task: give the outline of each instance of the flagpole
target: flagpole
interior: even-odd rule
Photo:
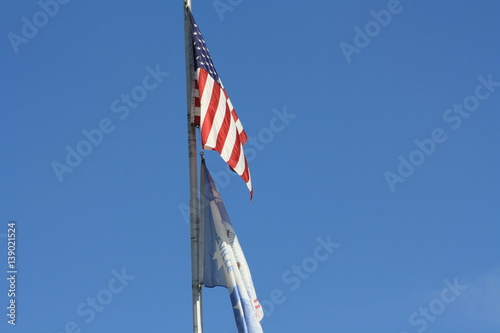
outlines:
[[[185,44],[186,68],[187,113],[188,139],[189,176],[190,190],[190,227],[191,249],[192,287],[193,332],[194,333],[203,333],[202,320],[202,283],[200,279],[200,268],[201,264],[200,255],[200,222],[197,173],[196,136],[196,128],[192,125],[191,112],[194,105],[192,97],[193,82],[192,45],[191,40],[190,23],[187,10],[191,10],[191,0],[183,0],[184,4],[184,22]]]

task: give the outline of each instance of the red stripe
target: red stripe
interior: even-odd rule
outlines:
[[[242,147],[238,136],[236,136],[236,140],[234,145],[229,159],[227,163],[229,164],[232,169],[236,168],[238,162],[240,158],[241,151],[241,147]]]
[[[247,142],[248,138],[245,131],[243,129],[242,132],[239,133],[240,140],[243,146],[246,142]]]
[[[194,86],[198,91],[198,97],[194,97],[194,106],[199,109],[201,105],[201,95],[205,89],[205,84],[207,81],[207,71],[203,71],[199,70],[201,71],[197,71],[198,76],[197,80],[194,81]],[[195,126],[200,126],[201,112],[200,110],[196,110],[199,112],[195,112],[194,122]]]
[[[203,93],[207,78],[208,74],[205,70],[201,69],[197,72],[198,74],[197,80],[199,93],[198,95],[201,99],[201,97]]]
[[[246,156],[244,156],[244,165],[245,163],[244,171],[241,176],[245,182],[246,183],[248,183],[250,179],[249,169],[248,167],[248,163],[246,159]]]
[[[194,82],[193,98],[194,102],[194,107],[192,111],[191,112],[193,123],[194,126],[199,126],[200,124],[200,104],[199,93],[198,80],[195,79]]]

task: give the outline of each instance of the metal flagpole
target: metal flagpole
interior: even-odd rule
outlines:
[[[190,21],[187,10],[191,10],[191,0],[183,0],[184,4],[184,21],[185,43],[186,69],[187,112],[188,138],[189,175],[190,191],[190,227],[191,249],[192,285],[193,332],[194,333],[202,333],[203,329],[202,324],[202,282],[200,279],[200,268],[201,264],[200,255],[200,220],[198,190],[197,165],[196,144],[196,128],[192,125],[191,112],[194,106],[194,102],[192,97],[193,83],[193,67],[191,34]]]

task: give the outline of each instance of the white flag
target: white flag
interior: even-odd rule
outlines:
[[[204,267],[203,282],[206,287],[222,286],[228,288],[238,329],[238,333],[263,333],[262,327],[259,322],[263,317],[263,310],[257,298],[248,265],[221,198],[203,160],[202,165],[202,181],[204,185],[204,196],[207,204],[202,208],[204,216]]]

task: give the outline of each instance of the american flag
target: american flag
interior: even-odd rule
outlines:
[[[214,66],[206,44],[200,31],[190,11],[189,12],[192,35],[194,63],[194,108],[193,121],[195,125],[200,127],[202,145],[202,149],[216,150],[233,171],[240,175],[247,185],[251,195],[253,195],[253,189],[247,161],[243,151],[243,146],[247,140],[247,136],[217,72]]]

